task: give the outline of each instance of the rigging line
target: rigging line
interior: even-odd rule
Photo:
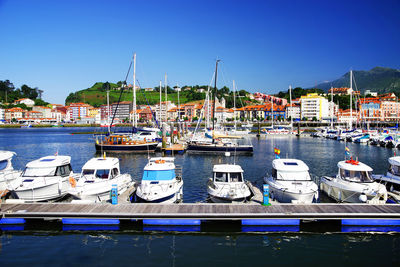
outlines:
[[[153,117],[155,120],[158,127],[160,128],[160,126],[157,119],[156,120],[155,111],[154,113],[150,106],[150,104],[144,92],[144,90],[140,90],[142,93],[144,97],[151,112]],[[137,81],[139,88],[140,89],[142,89],[138,80]]]
[[[130,72],[130,70],[132,65],[133,57],[130,62],[129,68],[124,81],[123,84],[124,86],[122,86],[120,92],[121,90],[119,97],[116,108],[114,113],[110,124],[110,128],[112,127],[114,119],[115,119],[116,113],[118,109],[124,89],[125,89],[127,79]],[[109,88],[108,89],[109,91]],[[134,88],[133,89],[134,91]]]

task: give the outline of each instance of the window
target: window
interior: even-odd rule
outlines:
[[[215,182],[227,182],[227,174],[225,173],[220,172],[216,172],[215,175]]]
[[[27,177],[41,177],[45,176],[46,177],[55,175],[56,169],[55,167],[51,167],[47,168],[26,168],[22,176]]]
[[[340,176],[345,180],[352,182],[368,183],[373,182],[372,178],[371,177],[371,172],[363,171],[353,171],[340,169]]]
[[[272,169],[272,176],[275,180],[277,177],[277,170],[273,168]]]
[[[238,172],[239,173],[230,173],[231,182],[242,182],[242,173]]]
[[[109,176],[109,170],[107,169],[100,169],[96,171],[96,178],[107,179]]]
[[[111,177],[114,177],[118,175],[119,173],[117,168],[113,168],[112,170]]]
[[[0,170],[4,170],[7,166],[8,164],[8,160],[3,160],[1,161],[0,162]]]
[[[83,169],[82,174],[82,176],[89,175],[93,175],[95,170],[93,169]]]

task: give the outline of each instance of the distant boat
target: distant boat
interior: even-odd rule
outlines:
[[[12,157],[17,154],[15,152],[7,151],[0,151],[0,191],[6,190],[9,184],[11,184],[21,175],[21,171],[14,170],[13,166],[12,165]]]
[[[29,123],[27,124],[21,125],[20,128],[30,128],[33,126]]]

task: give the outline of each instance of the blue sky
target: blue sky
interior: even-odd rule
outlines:
[[[239,89],[272,93],[287,89],[290,84],[294,86],[309,87],[321,82],[338,78],[349,70],[368,70],[376,66],[400,68],[400,1],[250,1],[220,1],[216,0],[156,1],[149,0],[131,1],[41,1],[0,0],[0,80],[10,79],[17,88],[24,83],[44,90],[44,100],[54,103],[63,103],[68,93],[89,87],[95,82],[124,80],[133,52],[137,52],[137,77],[142,87],[156,87],[167,72],[169,85],[201,85],[210,83],[217,57],[222,60],[217,86],[229,86],[235,80]],[[132,83],[132,74],[127,81]]]

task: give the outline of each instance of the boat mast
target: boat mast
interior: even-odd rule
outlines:
[[[235,94],[236,90],[235,86],[235,82],[233,79],[233,101],[234,107],[233,105],[234,115],[234,130],[236,131],[237,126],[235,111],[236,113],[236,109]]]
[[[292,87],[290,84],[289,89],[289,95],[290,105],[291,115],[290,113],[291,121],[291,129],[293,133],[293,113],[292,100],[291,93]]]
[[[333,88],[331,85],[331,129],[333,129],[333,112],[334,114],[333,110],[334,108],[333,97]]]
[[[136,128],[137,126],[136,109],[136,53],[134,53],[134,58],[133,81],[133,127]]]
[[[217,76],[218,64],[220,60],[216,60],[215,78],[214,83],[214,98],[213,105],[212,122],[212,127],[213,125],[212,129],[214,130],[215,124],[215,118],[214,120],[215,114],[215,107],[217,96],[216,92],[217,90]],[[213,144],[214,142],[214,136],[213,138]]]
[[[353,92],[352,87],[352,70],[350,70],[350,129],[352,129],[352,90]]]
[[[274,110],[273,105],[273,98],[271,95],[271,101],[272,105],[271,109],[272,115],[272,129],[274,125],[274,119],[273,108]]]
[[[180,89],[177,83],[178,100],[178,120],[180,123],[180,112],[181,114],[180,109],[180,98],[179,97]]]
[[[159,111],[159,116],[158,120],[160,121],[160,127],[162,123],[162,104],[161,106],[162,100],[162,81],[160,80],[159,88],[160,92],[160,96]]]
[[[108,131],[110,134],[110,112],[109,97],[109,89],[108,87],[107,94],[107,119]]]
[[[165,121],[167,124],[167,75],[165,72],[165,85],[164,83],[165,89]]]

